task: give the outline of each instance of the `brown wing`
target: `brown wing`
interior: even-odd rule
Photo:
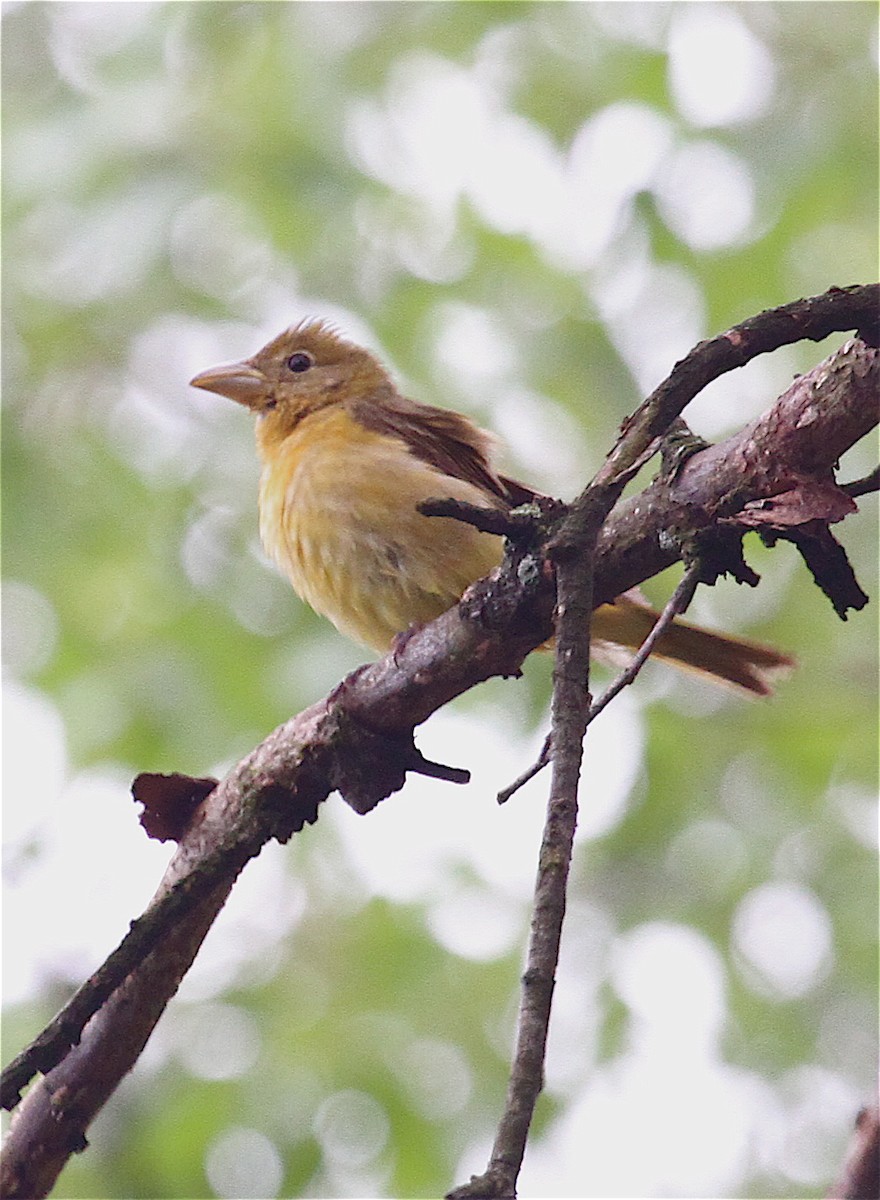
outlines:
[[[519,482],[504,476],[499,476],[499,479],[506,491],[512,506],[516,506],[529,503],[540,497],[545,495]]]
[[[413,455],[445,474],[472,484],[487,494],[487,501],[494,503],[501,499],[507,506],[523,503],[536,495],[531,490],[497,474],[491,466],[492,437],[468,418],[453,411],[420,404],[389,390],[380,402],[358,398],[350,403],[350,410],[355,419],[367,429],[398,438],[404,442]]]

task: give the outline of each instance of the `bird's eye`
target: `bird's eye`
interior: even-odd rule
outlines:
[[[272,399],[267,400],[263,407],[263,411],[265,412],[274,410],[277,406],[277,400],[274,398],[270,398]]]
[[[287,366],[289,370],[295,373],[301,373],[310,369],[314,364],[314,360],[311,354],[303,351],[299,351],[290,356],[287,361]]]

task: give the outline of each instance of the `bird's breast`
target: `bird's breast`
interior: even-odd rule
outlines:
[[[407,626],[431,620],[453,604],[469,584],[489,572],[501,560],[501,540],[448,518],[427,518],[416,510],[418,503],[431,497],[452,497],[483,505],[499,503],[474,485],[444,474],[415,456],[401,440],[366,429],[338,405],[320,411],[303,420],[282,442],[261,449],[263,464],[260,491],[260,530],[265,549],[307,603],[331,620],[343,633],[382,653]]]

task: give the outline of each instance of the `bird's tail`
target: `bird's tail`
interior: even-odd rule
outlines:
[[[660,639],[652,656],[755,695],[771,695],[773,681],[786,674],[796,665],[793,658],[767,645],[716,633],[677,619]],[[603,643],[613,651],[614,647],[638,648],[651,630],[660,614],[632,594],[627,594],[596,610],[593,617],[593,637],[599,644],[600,656]]]

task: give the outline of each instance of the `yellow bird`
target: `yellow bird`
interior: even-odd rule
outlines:
[[[190,383],[241,403],[257,415],[256,438],[262,466],[259,493],[260,530],[264,548],[303,599],[349,637],[383,654],[408,627],[432,620],[454,604],[470,584],[489,573],[502,559],[502,539],[452,519],[423,516],[416,506],[427,498],[449,497],[479,505],[509,508],[535,496],[529,488],[499,474],[493,465],[494,438],[460,413],[415,402],[400,394],[386,370],[370,352],[346,340],[323,321],[307,321],[285,331],[248,359],[212,368],[197,375]],[[759,695],[769,693],[768,677],[793,661],[769,646],[722,636],[678,620],[659,642],[657,656]],[[658,614],[629,594],[596,610],[592,635],[601,642],[633,649],[642,643]]]

